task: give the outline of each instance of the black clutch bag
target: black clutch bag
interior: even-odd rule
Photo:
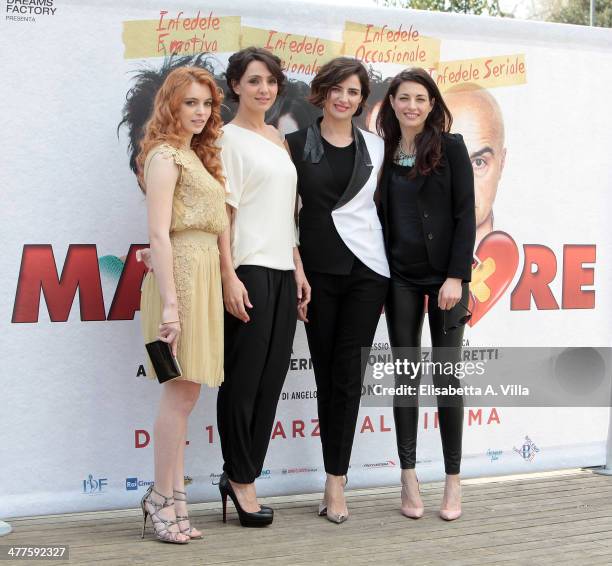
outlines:
[[[152,342],[145,344],[146,348],[159,382],[163,383],[177,377],[183,374],[177,359],[173,356],[169,344],[160,340],[157,340]]]

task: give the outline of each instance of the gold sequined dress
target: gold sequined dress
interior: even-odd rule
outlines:
[[[173,198],[170,238],[173,252],[173,264],[181,333],[179,340],[177,357],[182,369],[182,379],[215,387],[223,382],[223,308],[219,254],[217,244],[217,236],[224,231],[228,222],[225,206],[225,192],[223,187],[205,168],[195,152],[162,144],[149,151],[144,167],[145,177],[151,158],[158,153],[173,159],[180,171]],[[162,312],[162,301],[154,273],[148,273],[143,284],[141,298],[141,323],[145,343],[157,339]],[[148,365],[147,376],[157,378],[155,373],[147,357]]]

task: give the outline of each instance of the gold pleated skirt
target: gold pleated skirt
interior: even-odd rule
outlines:
[[[223,357],[224,353],[223,334],[223,306],[219,254],[217,244],[217,235],[199,230],[186,230],[170,234],[173,253],[174,276],[176,288],[181,332],[178,345],[178,360],[182,370],[182,375],[179,379],[186,380],[214,387],[223,383]],[[156,278],[154,273],[148,273],[145,278],[142,289],[140,306],[142,331],[145,343],[157,340],[162,312],[162,302]],[[147,376],[156,379],[156,375],[147,354]]]

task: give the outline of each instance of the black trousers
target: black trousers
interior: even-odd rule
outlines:
[[[269,443],[277,406],[289,365],[297,319],[297,296],[294,271],[281,271],[254,265],[244,265],[237,268],[236,273],[247,289],[253,309],[247,309],[251,321],[245,323],[226,312],[224,323],[225,352],[224,357],[225,379],[219,390],[217,402],[217,418],[225,471],[231,480],[241,483],[250,483],[260,476]]]
[[[320,435],[326,473],[343,476],[348,470],[360,402],[365,366],[361,359],[361,347],[371,347],[388,288],[388,279],[370,269],[356,258],[351,273],[347,275],[336,275],[307,271],[307,277],[312,289],[311,301],[308,308],[307,337],[315,375]]]
[[[460,303],[446,313],[437,307],[437,288],[420,287],[396,280],[391,280],[385,309],[391,348],[415,348],[409,352],[415,359],[409,359],[411,355],[401,355],[400,358],[417,362],[420,358],[421,336],[425,312],[423,299],[428,296],[428,316],[433,350],[432,355],[433,361],[460,361],[464,327],[453,328],[444,333],[444,326],[451,328],[467,312]],[[440,431],[446,474],[460,474],[464,408],[462,395],[453,396],[437,396]],[[419,411],[418,398],[410,407],[403,403],[394,403],[394,416],[399,457],[402,470],[415,468]],[[434,374],[433,379],[435,386],[461,386],[460,381],[453,375],[442,376]],[[464,282],[461,303],[467,306],[469,294],[468,284]],[[420,386],[420,375],[415,379],[410,381],[410,385]],[[437,346],[444,349],[437,351]]]

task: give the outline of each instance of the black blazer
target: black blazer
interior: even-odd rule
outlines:
[[[364,185],[370,176],[373,168],[365,141],[359,129],[353,126],[353,134],[356,146],[354,167],[349,183],[339,199],[334,189],[335,181],[331,167],[325,155],[320,133],[319,119],[310,126],[287,135],[286,139],[298,174],[298,192],[302,201],[302,207],[299,213],[299,249],[305,270],[324,273],[345,275],[350,273],[354,262],[355,256],[343,241],[334,224],[332,211],[344,205],[354,197]]]
[[[434,268],[447,274],[447,277],[459,278],[465,281],[470,281],[476,230],[473,170],[467,149],[460,134],[443,134],[443,157],[442,166],[433,174],[426,176],[418,175],[416,179],[418,189],[417,204],[422,225],[429,261]],[[390,164],[384,164],[377,197],[378,212],[383,228],[386,250],[389,258],[389,232],[388,203],[390,171]]]

